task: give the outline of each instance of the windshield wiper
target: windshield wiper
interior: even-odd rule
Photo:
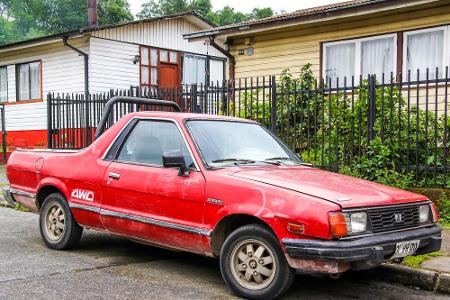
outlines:
[[[212,163],[232,163],[236,165],[247,164],[263,163],[268,164],[277,165],[281,164],[279,162],[271,161],[261,161],[245,159],[227,158],[229,159],[221,159],[212,161]]]
[[[272,157],[274,158],[270,158],[264,159],[268,161],[275,160],[292,160],[292,158],[288,157]]]
[[[212,163],[227,163],[244,164],[251,164],[256,162],[254,160],[244,159],[228,158],[226,159],[220,159],[212,161]]]
[[[280,164],[283,162],[281,161],[291,161],[299,165],[310,166],[312,166],[312,164],[301,162],[296,161],[293,159],[289,157],[272,157],[274,158],[269,158],[264,161],[272,161],[276,162]]]

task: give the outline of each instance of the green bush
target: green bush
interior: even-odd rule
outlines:
[[[450,120],[445,124],[443,117],[407,103],[402,92],[395,83],[381,88],[378,84],[375,93],[375,120],[369,127],[369,89],[367,81],[363,81],[352,90],[333,92],[314,79],[310,63],[300,69],[300,75],[296,78],[286,69],[276,81],[276,122],[275,127],[277,135],[301,156],[305,161],[329,170],[336,171],[385,184],[406,188],[413,185],[427,186],[435,182],[443,186],[449,185],[443,175],[429,172],[431,168],[438,168],[443,165],[445,156],[443,152],[444,131],[450,132]],[[260,89],[242,93],[239,104],[233,108],[236,115],[258,121],[271,129],[271,93]]]

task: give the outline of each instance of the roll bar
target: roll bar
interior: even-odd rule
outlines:
[[[124,96],[114,96],[105,105],[102,117],[98,125],[95,133],[94,140],[100,137],[105,127],[111,112],[113,108],[116,103],[138,104],[147,105],[154,105],[170,107],[174,109],[178,112],[182,112],[181,107],[176,103],[171,101],[165,100],[160,100],[145,98],[134,97]]]

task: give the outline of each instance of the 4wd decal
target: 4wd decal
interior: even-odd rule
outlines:
[[[74,189],[71,195],[72,198],[81,200],[90,201],[94,201],[94,194],[92,191],[88,191],[79,189]]]

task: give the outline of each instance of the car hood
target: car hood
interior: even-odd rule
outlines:
[[[242,169],[229,175],[243,179],[250,180],[298,192],[323,199],[337,204],[344,208],[376,206],[384,205],[397,204],[426,200],[428,199],[424,196],[399,189],[356,178],[329,172],[314,168],[301,166],[297,167],[280,166],[278,167],[273,167],[253,169]]]

